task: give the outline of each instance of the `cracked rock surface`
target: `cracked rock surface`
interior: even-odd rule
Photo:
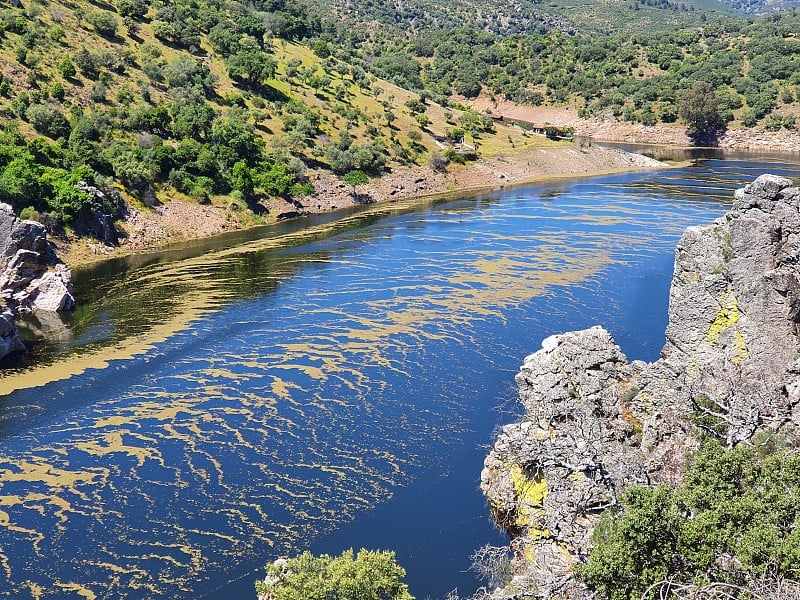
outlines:
[[[511,533],[515,576],[508,586],[494,591],[495,598],[510,598],[523,592],[538,597],[588,598],[588,592],[570,575],[574,564],[586,558],[591,548],[591,534],[603,510],[613,505],[626,486],[637,483],[678,485],[705,421],[692,415],[716,419],[717,433],[729,447],[750,438],[758,431],[800,425],[800,190],[788,179],[764,174],[735,194],[732,210],[709,226],[687,228],[676,250],[665,345],[660,359],[653,363],[629,362],[606,330],[599,327],[553,336],[544,340],[541,350],[527,357],[516,379],[525,413],[521,422],[504,426],[485,462],[480,481],[494,518]]]

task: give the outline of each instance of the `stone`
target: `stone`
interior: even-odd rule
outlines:
[[[710,409],[722,415],[722,442],[730,446],[749,441],[759,430],[800,426],[800,191],[786,178],[764,174],[735,194],[732,210],[709,226],[687,228],[676,249],[665,344],[658,362],[628,362],[608,332],[599,327],[552,336],[543,341],[541,350],[526,358],[516,378],[524,411],[521,423],[504,426],[485,461],[480,483],[495,519],[512,534],[516,589],[544,597],[590,598],[590,593],[572,577],[572,568],[591,551],[591,535],[602,511],[615,504],[625,488],[633,484],[679,484],[689,455],[697,446],[703,422],[689,417]],[[507,590],[497,589],[492,597],[508,598]],[[529,489],[542,490],[531,504]]]
[[[25,347],[20,337],[19,332],[14,323],[14,315],[10,310],[6,309],[0,311],[0,359],[9,354],[16,352],[23,351]]]
[[[44,226],[34,221],[21,220],[14,215],[12,207],[6,204],[0,204],[0,294],[5,304],[0,321],[0,357],[23,348],[13,321],[14,316],[19,312],[42,311],[68,311],[74,309],[70,271],[57,257],[52,243],[48,240]]]
[[[58,312],[71,311],[76,307],[71,291],[71,277],[70,272],[64,265],[58,264],[55,269],[47,272],[26,290],[29,299],[28,304],[31,311],[51,311]]]

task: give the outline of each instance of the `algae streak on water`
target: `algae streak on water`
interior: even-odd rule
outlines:
[[[3,584],[21,597],[58,586],[82,586],[101,597],[195,597],[268,557],[295,552],[318,535],[383,503],[422,472],[450,468],[470,431],[486,425],[489,418],[475,418],[485,373],[505,356],[508,337],[528,343],[536,318],[552,327],[567,320],[567,305],[597,314],[616,315],[617,295],[597,306],[593,294],[607,269],[623,267],[637,251],[652,252],[669,230],[673,242],[688,217],[682,206],[667,228],[627,195],[615,200],[625,210],[614,216],[606,193],[602,201],[572,200],[564,206],[516,191],[471,202],[458,202],[422,215],[394,214],[385,206],[368,215],[283,239],[271,239],[126,274],[125,279],[101,289],[91,311],[112,316],[108,343],[89,344],[93,359],[65,358],[87,369],[85,374],[6,397],[0,463]],[[144,318],[162,313],[162,330]],[[42,381],[55,378],[42,366]],[[517,346],[506,353],[516,361]]]
[[[577,286],[608,262],[608,255],[593,243],[584,248],[553,244],[549,236],[535,254],[469,248],[443,263],[432,253],[409,249],[410,271],[396,271],[377,262],[371,266],[340,258],[341,252],[321,250],[303,256],[289,250],[276,259],[274,249],[290,246],[292,239],[267,240],[132,274],[114,291],[146,310],[159,309],[150,298],[169,298],[169,317],[148,328],[139,324],[139,334],[94,351],[5,379],[7,390],[32,381],[47,382],[88,369],[90,377],[105,378],[104,370],[122,374],[134,354],[164,363],[157,379],[145,376],[113,397],[87,406],[77,421],[70,420],[46,443],[28,444],[23,459],[12,452],[0,458],[0,476],[6,482],[0,502],[11,508],[0,524],[16,541],[13,554],[3,547],[7,582],[19,590],[35,584],[96,587],[100,581],[113,597],[126,589],[145,595],[186,588],[208,566],[210,547],[215,560],[228,560],[249,552],[255,542],[285,547],[330,523],[349,518],[389,495],[421,458],[404,448],[413,439],[445,439],[428,421],[447,418],[447,436],[456,436],[460,425],[444,401],[433,415],[429,409],[395,423],[372,398],[376,384],[390,373],[410,381],[423,363],[407,361],[423,345],[468,338],[477,321],[502,319],[504,312],[556,286]],[[212,354],[194,357],[186,369],[159,360],[162,344],[183,330],[202,339],[211,316],[230,302],[258,302],[258,295],[285,284],[292,273],[303,270],[310,281],[329,269],[359,270],[359,280],[340,279],[334,289],[306,291],[302,300],[307,310],[313,308],[318,326],[308,333],[303,322],[285,317],[263,341],[255,333],[269,318],[247,309],[224,335],[246,335],[231,354],[223,340]],[[72,579],[26,581],[15,556],[30,556],[35,564],[53,552],[49,542],[58,530],[68,537],[100,527],[108,527],[118,542],[100,545],[84,558],[75,559]],[[241,467],[248,464],[257,487],[242,486]],[[527,244],[541,244],[537,230],[515,234]],[[468,224],[457,235],[480,241],[482,232]],[[359,243],[369,243],[373,230],[351,234]],[[295,234],[302,239],[326,237],[327,230]],[[370,283],[369,268],[384,273],[379,285]],[[164,505],[164,490],[186,490]],[[354,423],[365,417],[374,421],[369,433]],[[328,227],[339,232],[347,226],[339,223]],[[129,514],[143,514],[132,524]]]

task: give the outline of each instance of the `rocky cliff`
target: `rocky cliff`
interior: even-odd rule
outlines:
[[[0,204],[0,293],[4,306],[0,314],[0,358],[12,352],[24,349],[17,330],[13,323],[14,316],[20,312],[39,311],[68,311],[74,308],[70,272],[56,256],[52,243],[47,240],[45,228],[38,222],[18,219],[9,205]]]
[[[493,593],[495,598],[532,597],[588,597],[588,592],[570,575],[574,564],[586,558],[591,546],[591,533],[603,510],[615,504],[622,490],[632,483],[679,483],[689,455],[703,430],[722,439],[729,447],[751,438],[756,432],[800,425],[800,268],[800,190],[786,179],[765,174],[735,194],[732,210],[709,226],[688,228],[677,247],[665,343],[660,360],[650,364],[627,360],[608,332],[599,327],[546,338],[539,351],[526,358],[516,379],[525,413],[521,421],[503,428],[485,462],[480,483],[495,519],[511,533],[515,576],[511,583]]]

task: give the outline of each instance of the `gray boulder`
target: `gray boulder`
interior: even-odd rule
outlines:
[[[0,358],[11,352],[23,349],[12,317],[20,312],[39,311],[68,311],[74,308],[70,270],[57,258],[52,243],[47,240],[45,227],[38,222],[22,220],[15,216],[11,207],[6,204],[0,204],[0,296],[4,302],[3,316],[0,320]]]
[[[508,588],[495,590],[494,598],[509,598],[524,591],[542,597],[588,598],[588,592],[570,575],[575,564],[585,558],[591,548],[591,534],[603,510],[615,504],[620,493],[632,483],[679,484],[688,458],[710,417],[717,421],[713,433],[730,447],[752,438],[758,432],[800,425],[800,191],[787,179],[766,174],[736,193],[732,210],[709,226],[688,228],[678,245],[670,294],[669,317],[662,357],[654,363],[628,362],[608,332],[598,327],[547,338],[541,350],[526,358],[516,379],[525,413],[521,422],[504,427],[486,459],[480,482],[496,520],[511,533],[516,575]]]
[[[0,311],[0,359],[11,353],[21,351],[26,349],[20,338],[19,333],[14,323],[14,315],[10,310],[6,309]]]

